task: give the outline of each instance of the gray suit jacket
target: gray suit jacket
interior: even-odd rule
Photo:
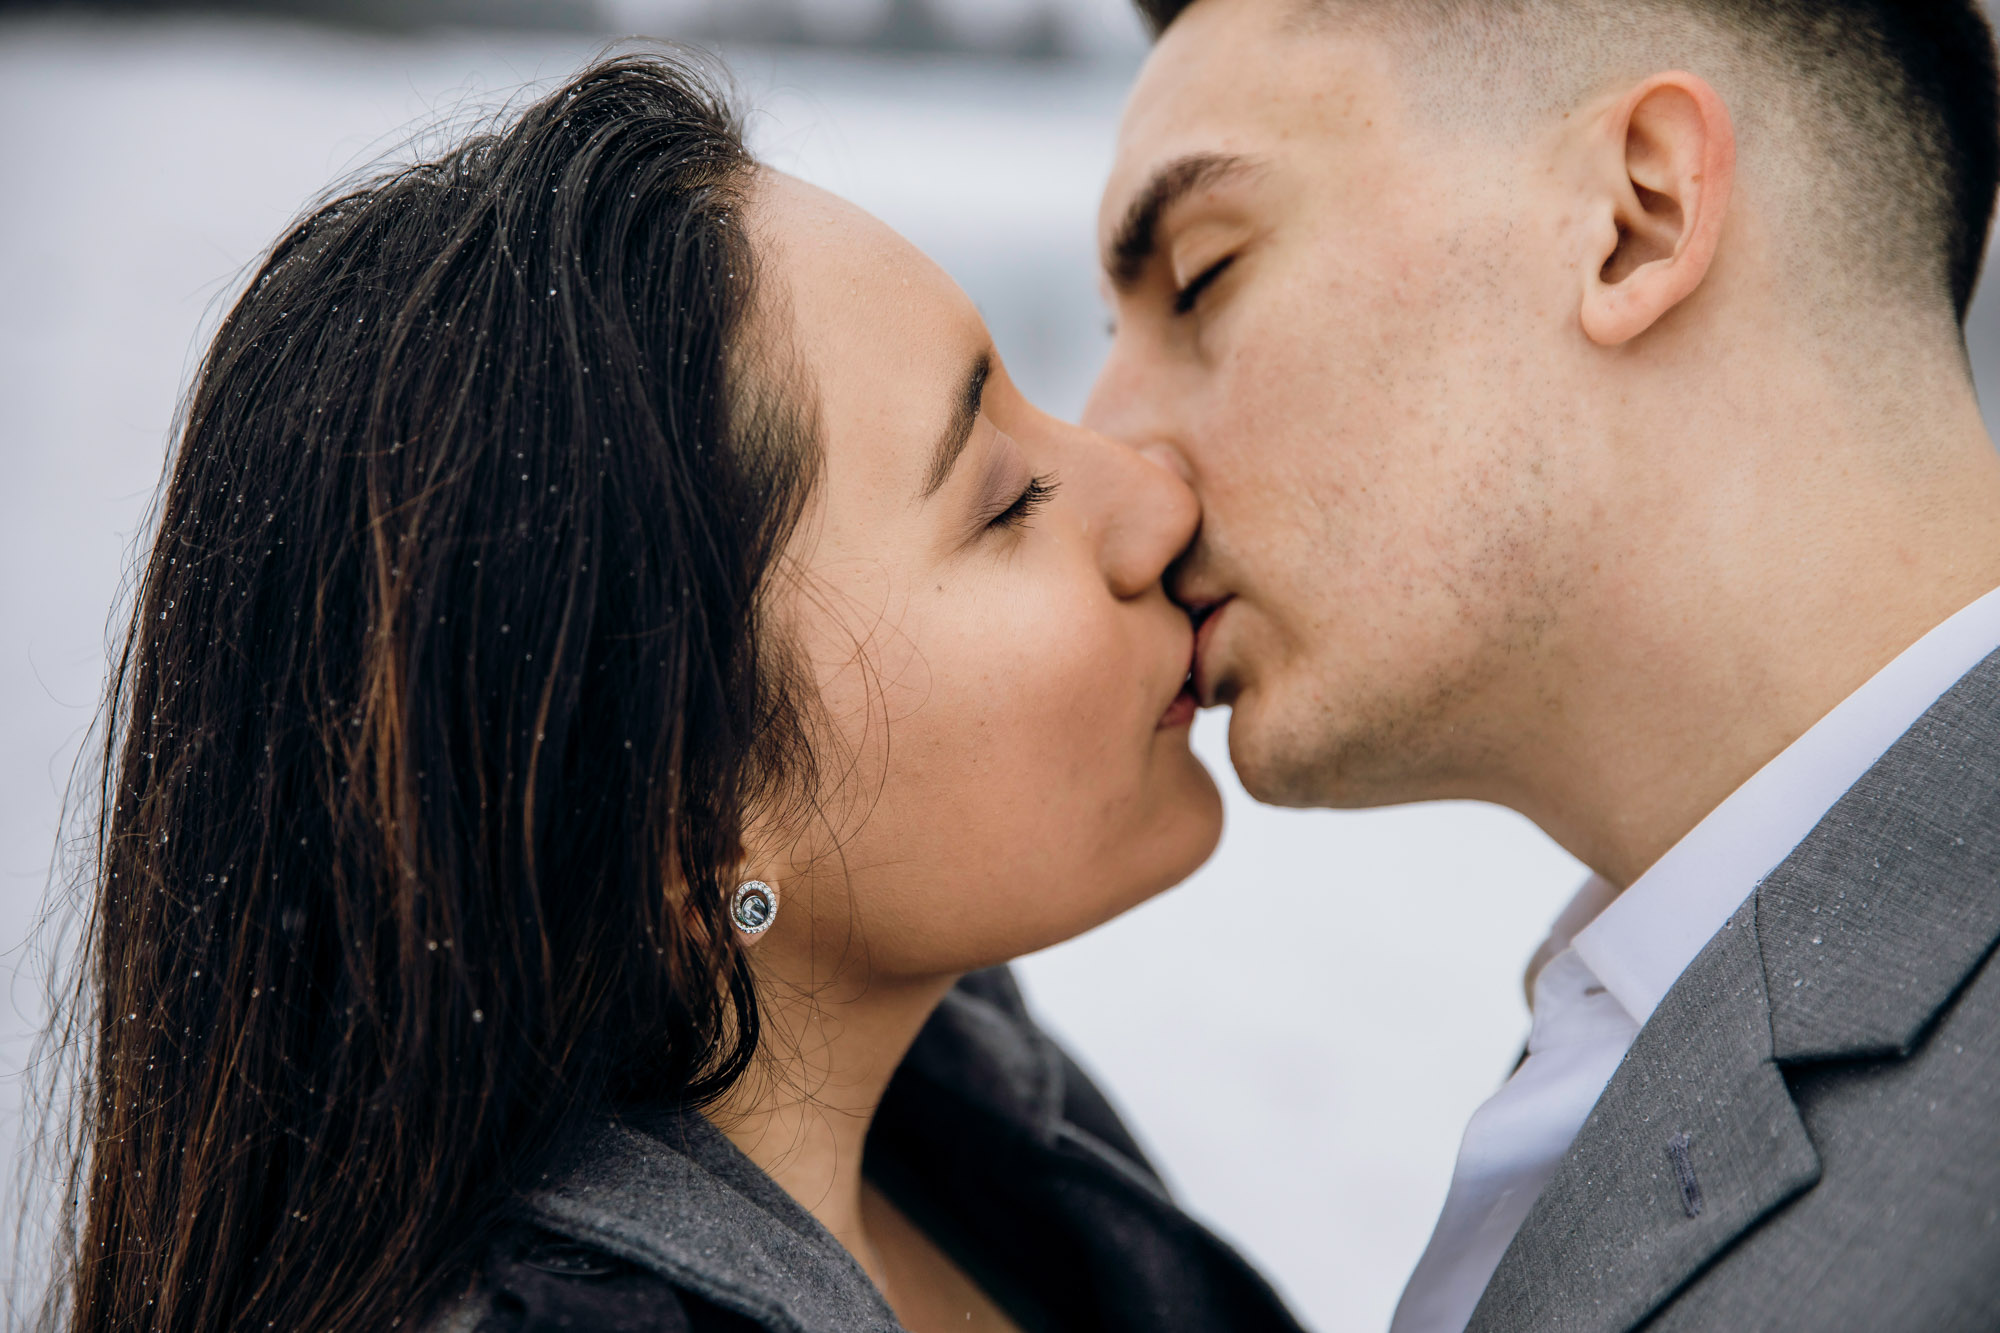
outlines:
[[[1705,947],[1643,1029],[1501,1262],[1470,1322],[1472,1333],[1718,1330],[1909,1331],[2000,1330],[2000,834],[2000,652],[1961,680],[1854,786]]]

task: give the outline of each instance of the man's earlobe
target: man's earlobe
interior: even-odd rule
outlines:
[[[1685,71],[1652,75],[1606,110],[1590,176],[1596,246],[1587,256],[1580,313],[1584,334],[1602,346],[1620,345],[1643,333],[1696,289],[1709,271],[1720,237],[1733,183],[1736,144],[1727,107],[1709,83]]]

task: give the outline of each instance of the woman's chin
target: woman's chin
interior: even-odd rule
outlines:
[[[1224,824],[1224,808],[1221,793],[1213,777],[1199,759],[1189,752],[1186,757],[1171,815],[1164,821],[1165,831],[1160,840],[1163,852],[1172,851],[1180,854],[1165,871],[1165,881],[1156,889],[1156,893],[1175,886],[1198,870],[1211,856],[1219,844]]]
[[[1094,897],[1101,911],[1093,918],[1067,934],[1066,938],[1082,934],[1142,905],[1186,880],[1208,860],[1219,844],[1225,817],[1219,789],[1204,765],[1189,752],[1181,754],[1143,824],[1108,850],[1094,878],[1102,888]]]
[[[1176,886],[1202,866],[1219,844],[1224,815],[1223,799],[1209,771],[1187,748],[1183,729],[1178,746],[1157,748],[1147,769],[1119,780],[1099,779],[1099,788],[1129,784],[1125,799],[1092,799],[1084,783],[1071,799],[1036,805],[1037,824],[1026,829],[1005,817],[982,829],[968,819],[959,840],[930,844],[930,854],[916,859],[929,869],[914,881],[897,874],[895,890],[864,895],[873,903],[852,904],[872,921],[868,953],[875,974],[914,980],[938,978],[995,966],[1086,934]],[[834,929],[821,946],[837,952],[851,945],[852,918],[844,908],[829,914]],[[1033,855],[1016,858],[1007,848],[1036,847]],[[941,884],[956,886],[950,900],[938,897]],[[872,847],[863,860],[888,857]]]
[[[1194,872],[1208,859],[1219,843],[1224,821],[1223,799],[1212,775],[1188,744],[1188,729],[1182,728],[1175,733],[1179,743],[1163,755],[1156,780],[1159,788],[1148,832],[1133,841],[1157,842],[1160,856],[1174,861],[1165,871],[1168,877],[1155,891],[1170,887]]]

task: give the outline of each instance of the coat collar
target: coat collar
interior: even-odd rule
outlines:
[[[1026,1005],[1009,970],[998,968],[970,975],[949,993],[916,1039],[890,1087],[888,1099],[924,1095],[920,1088],[938,1089],[987,1113],[996,1121],[1045,1146],[1056,1142],[1064,1122],[1065,1080],[1061,1052],[1028,1017]]]
[[[901,1327],[873,1284],[838,1241],[699,1113],[684,1111],[608,1120],[593,1126],[525,1208],[531,1220],[549,1231],[612,1253],[769,1328],[811,1333],[893,1333]],[[918,1084],[942,1088],[1041,1143],[1054,1142],[1062,1119],[1064,1084],[1059,1054],[1031,1023],[1010,974],[998,969],[968,977],[946,997],[920,1034],[897,1077],[905,1096]]]
[[[794,1333],[899,1333],[900,1326],[872,1283],[840,1243],[698,1113],[687,1112],[649,1120],[601,1122],[580,1140],[565,1170],[526,1202],[529,1218],[543,1228],[625,1259],[766,1328]]]
[[[1938,701],[1827,816],[1808,839],[1765,880],[1757,895],[1764,966],[1770,985],[1774,1056],[1783,1063],[1904,1055],[2000,939],[2000,654],[1996,652]]]
[[[1820,1179],[1820,1160],[1790,1095],[1782,1066],[1828,1059],[1891,1058],[1907,1053],[2000,937],[2000,652],[1963,678],[1905,734],[1759,887],[1690,965],[1642,1031],[1498,1266],[1468,1329],[1621,1333],[1641,1323],[1748,1228]]]

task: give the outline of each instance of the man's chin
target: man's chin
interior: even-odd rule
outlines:
[[[1269,705],[1276,702],[1267,692],[1247,688],[1239,692],[1230,712],[1229,747],[1231,762],[1244,789],[1260,803],[1287,808],[1357,809],[1430,798],[1423,791],[1412,791],[1413,776],[1396,753],[1375,742],[1369,729],[1338,725],[1319,709],[1304,709],[1296,717]]]
[[[1238,690],[1232,698],[1228,742],[1231,763],[1244,789],[1260,803],[1290,808],[1313,808],[1328,804],[1311,755],[1300,752],[1298,731],[1266,715],[1255,690]]]

